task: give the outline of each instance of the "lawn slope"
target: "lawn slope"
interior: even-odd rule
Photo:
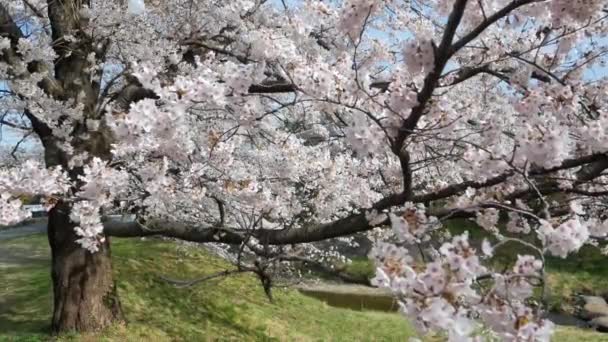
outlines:
[[[342,309],[330,307],[315,299],[304,296],[293,289],[274,289],[274,303],[269,302],[255,278],[249,275],[241,275],[207,281],[192,288],[177,288],[158,279],[159,275],[179,279],[191,279],[229,268],[226,262],[199,249],[159,240],[113,239],[113,259],[119,291],[128,321],[127,326],[117,326],[97,334],[61,336],[59,341],[239,341],[406,341],[413,333],[410,325],[398,314]],[[52,302],[51,293],[48,247],[44,234],[0,242],[0,341],[47,341]],[[572,328],[560,328],[553,340],[561,342],[583,341],[588,342],[608,342],[608,335]],[[570,289],[579,287],[573,276],[562,280]],[[369,272],[369,265],[361,261],[359,273]],[[588,277],[582,277],[581,281],[589,281]]]
[[[120,296],[128,321],[127,326],[117,326],[96,335],[81,335],[63,336],[59,340],[90,341],[203,341],[208,340],[255,341],[405,341],[413,333],[410,327],[400,315],[376,312],[361,312],[330,307],[319,301],[302,295],[294,290],[274,289],[274,303],[269,302],[255,278],[247,274],[207,281],[192,288],[177,288],[158,279],[159,275],[180,279],[191,279],[222,270],[229,266],[224,261],[209,255],[200,248],[181,246],[171,242],[155,240],[115,240],[113,242],[113,258]],[[47,243],[44,235],[0,241],[0,341],[48,341],[48,329],[52,304]]]

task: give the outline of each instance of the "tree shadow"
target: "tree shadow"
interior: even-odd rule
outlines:
[[[9,315],[4,315],[0,314],[0,331],[7,335],[12,337],[25,336],[31,338],[37,336],[45,340],[49,338],[51,332],[50,319],[26,320],[28,321],[16,320],[11,319]]]
[[[10,337],[23,335],[24,336],[40,335],[48,339],[51,330],[50,323],[49,308],[44,303],[50,299],[50,294],[42,296],[33,296],[25,294],[0,299],[0,331]]]
[[[50,266],[50,262],[48,258],[37,256],[32,256],[9,254],[0,254],[0,271],[4,267],[10,267],[31,266]]]
[[[52,298],[49,269],[50,261],[48,257],[35,248],[30,249],[19,246],[5,245],[0,250],[0,333],[10,341],[15,340],[26,340],[31,341],[48,340],[50,331],[50,318]]]

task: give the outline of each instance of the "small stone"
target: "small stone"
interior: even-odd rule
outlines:
[[[581,316],[583,319],[590,320],[595,318],[604,316],[608,316],[608,304],[595,303],[591,302],[593,303],[589,303],[585,304],[581,312]]]
[[[603,332],[608,332],[608,316],[601,316],[603,317],[598,317],[592,320],[591,320],[590,324],[598,330],[598,331]]]
[[[586,304],[595,304],[599,305],[608,306],[608,304],[604,298],[597,296],[582,296],[582,298]]]

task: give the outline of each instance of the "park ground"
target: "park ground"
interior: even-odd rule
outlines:
[[[257,280],[252,275],[241,275],[211,280],[190,288],[178,288],[159,279],[160,276],[182,279],[191,279],[229,268],[226,262],[199,248],[156,239],[113,239],[113,259],[119,290],[128,324],[113,327],[97,334],[67,335],[53,339],[60,341],[339,341],[407,341],[415,332],[400,314],[369,311],[358,311],[332,307],[323,302],[303,295],[291,288],[275,288],[273,303],[269,302]],[[43,234],[0,241],[0,341],[47,341],[52,301],[51,292],[48,244]],[[608,267],[602,273],[586,262],[571,265],[566,263],[559,269],[551,271],[551,288],[553,293],[565,296],[577,291],[594,292],[607,279]],[[608,335],[574,328],[561,327],[553,340],[558,342],[582,341],[591,342],[608,341]]]

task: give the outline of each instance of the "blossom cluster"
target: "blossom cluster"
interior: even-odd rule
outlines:
[[[417,75],[421,73],[429,73],[434,67],[434,48],[432,41],[423,39],[410,41],[406,44],[403,52],[408,72],[413,75]]]
[[[72,207],[70,217],[71,221],[77,224],[74,229],[76,233],[80,237],[76,242],[92,253],[99,251],[99,243],[102,243],[105,239],[102,234],[103,232],[103,227],[99,210],[100,208],[94,203],[87,201],[78,201]]]
[[[505,341],[518,341],[522,340],[549,341],[554,326],[550,321],[539,318],[535,311],[525,305],[525,299],[531,297],[534,291],[530,281],[542,279],[543,262],[529,255],[519,256],[511,271],[504,273],[495,273],[482,264],[481,259],[469,242],[468,233],[464,233],[441,245],[435,258],[423,265],[416,264],[406,248],[383,242],[378,243],[369,255],[377,264],[376,277],[372,280],[375,285],[388,288],[399,298],[401,307],[405,314],[413,320],[420,332],[441,331],[447,333],[450,341],[480,341],[484,332],[495,335]],[[492,281],[492,286],[478,286],[485,281]],[[487,253],[492,248],[485,247]]]
[[[542,222],[538,231],[539,236],[544,240],[544,243],[551,254],[565,258],[569,254],[577,251],[588,241],[590,236],[588,227],[585,222],[582,222],[577,216],[564,222],[555,227],[545,221]]]
[[[390,222],[394,232],[395,236],[399,241],[411,244],[424,242],[430,238],[429,232],[438,227],[437,217],[427,216],[423,205],[415,205],[409,201],[405,206],[403,213],[399,216],[391,212],[389,215]]]
[[[360,33],[361,33],[366,20],[370,18],[372,14],[380,5],[377,1],[371,0],[349,0],[344,3],[340,17],[340,22],[339,24],[340,30],[350,36],[352,40],[357,40]]]
[[[70,186],[67,176],[60,168],[46,168],[38,162],[34,160],[29,160],[15,167],[0,169],[0,193],[1,195],[0,208],[2,215],[0,215],[0,225],[13,225],[31,217],[30,212],[22,208],[22,201],[17,197],[38,195],[49,196],[60,196],[66,194]]]
[[[12,199],[11,193],[3,192],[0,196],[0,226],[4,226],[13,225],[23,221],[31,217],[31,212],[23,209],[21,200],[17,199]]]

